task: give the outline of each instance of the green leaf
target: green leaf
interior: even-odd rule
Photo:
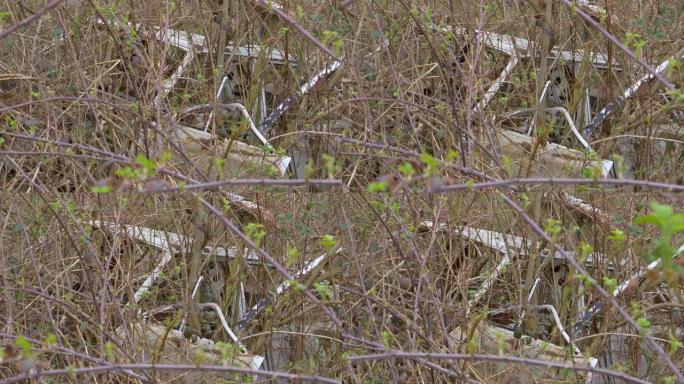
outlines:
[[[164,151],[161,158],[161,162],[165,163],[171,160],[172,159],[172,155],[170,151]]]
[[[0,14],[0,25],[5,25],[11,17],[11,13],[7,11],[1,11]]]
[[[323,300],[328,300],[332,298],[332,289],[329,283],[327,282],[320,282],[314,284],[314,290],[320,295]]]
[[[617,288],[618,287],[618,283],[616,279],[603,276],[603,284],[606,290],[610,293],[614,292]]]
[[[44,340],[45,343],[49,345],[53,345],[56,344],[57,340],[57,339],[56,335],[52,334],[49,334]]]
[[[677,352],[680,348],[684,347],[684,343],[675,336],[671,334],[670,333],[669,340],[670,345],[669,349],[669,353],[672,355]]]
[[[591,286],[594,282],[594,281],[590,276],[582,274],[576,274],[575,276],[579,281],[588,286]]]
[[[454,161],[459,158],[460,154],[458,151],[451,149],[450,149],[447,154],[446,156],[446,160],[450,162]]]
[[[21,352],[21,358],[30,360],[34,358],[35,356],[32,345],[25,337],[21,335],[15,339],[15,345],[20,348]]]
[[[221,355],[221,361],[223,364],[227,364],[232,361],[238,351],[239,347],[236,346],[230,343],[218,341],[215,345],[219,351]]]
[[[433,167],[435,168],[439,167],[440,163],[439,161],[430,154],[426,152],[422,152],[420,156],[420,160],[426,165],[429,167]]]
[[[195,350],[193,361],[195,365],[199,366],[207,362],[208,361],[208,357],[204,350],[200,347]]]
[[[675,214],[672,207],[668,205],[662,205],[655,202],[650,203],[651,211],[649,214],[640,216],[635,219],[633,223],[642,225],[651,224],[657,226],[661,233],[661,237],[654,240],[654,247],[649,256],[651,260],[663,259],[663,263],[662,268],[667,269],[672,268],[672,259],[677,249],[671,243],[672,237],[678,233],[684,230],[684,215],[680,213]]]
[[[258,223],[249,223],[244,226],[244,233],[258,244],[260,243],[267,233],[264,226]]]
[[[583,241],[581,241],[579,246],[580,254],[580,259],[584,261],[587,257],[593,250],[593,247],[589,244]]]
[[[95,185],[91,187],[91,192],[94,193],[106,193],[111,192],[112,188],[111,186],[107,185]]]
[[[137,178],[137,173],[129,166],[126,167],[118,169],[115,171],[115,175],[127,180],[132,180]]]
[[[378,182],[372,182],[368,184],[367,188],[368,192],[375,193],[384,192],[387,190],[388,186],[388,182],[386,181],[380,181]]]
[[[598,171],[596,167],[586,167],[582,169],[582,177],[590,179],[597,179],[600,174],[600,170],[599,169]]]
[[[147,170],[152,171],[156,170],[157,166],[155,162],[149,159],[144,155],[142,154],[138,154],[135,159],[138,164],[142,167]]]
[[[286,264],[287,267],[291,267],[298,260],[301,255],[299,251],[295,248],[291,246],[287,245],[287,256],[288,256]]]
[[[105,353],[107,360],[112,361],[114,361],[114,346],[112,342],[106,342],[104,346]]]
[[[392,334],[388,331],[384,329],[381,333],[381,342],[386,348],[390,348],[392,346],[394,338]]]
[[[306,286],[296,280],[288,280],[287,279],[286,284],[293,289],[296,293],[300,293],[306,290]]]
[[[642,317],[638,319],[637,318],[636,322],[642,334],[647,333],[650,328],[651,324],[649,320],[643,317]]]
[[[665,224],[669,218],[673,215],[673,210],[671,206],[666,205],[662,205],[656,202],[653,202],[650,204],[651,212],[649,215],[642,216],[636,219],[634,223],[641,224],[641,220],[645,223],[653,223],[660,226]]]
[[[327,234],[323,236],[322,236],[319,242],[320,245],[324,247],[327,251],[331,250],[337,243],[335,239],[332,235]]]
[[[398,171],[403,175],[407,177],[412,177],[416,172],[413,166],[410,162],[404,162],[403,164],[399,166]]]
[[[620,243],[624,241],[626,237],[624,232],[618,229],[613,229],[608,237],[610,240],[616,243]]]
[[[559,234],[561,230],[561,225],[560,221],[553,219],[547,219],[546,223],[545,228],[544,227],[546,233],[553,237]]]
[[[470,179],[468,179],[465,183],[466,186],[468,191],[472,192],[475,184],[474,180]]]

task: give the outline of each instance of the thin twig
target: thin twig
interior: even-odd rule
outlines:
[[[313,186],[344,186],[343,180],[331,179],[225,179],[217,181],[202,183],[198,183],[190,185],[175,187],[158,187],[154,186],[140,190],[140,192],[147,193],[151,192],[158,193],[178,192],[189,191],[214,190],[224,187],[245,186],[274,186],[287,187],[304,186],[308,185]]]
[[[339,58],[332,51],[316,38],[283,9],[280,5],[271,0],[253,0],[253,2],[263,9],[273,13],[278,16],[281,20],[300,33],[304,37],[311,42],[317,47],[336,60]]]
[[[356,363],[358,362],[382,360],[393,359],[408,359],[412,360],[419,359],[449,360],[470,361],[481,361],[502,362],[559,369],[565,370],[590,372],[611,377],[619,378],[628,382],[642,384],[650,384],[649,382],[623,373],[607,369],[588,366],[580,366],[555,362],[547,360],[540,360],[514,356],[479,354],[459,354],[437,353],[403,352],[391,352],[368,355],[354,355],[348,357],[349,361]]]
[[[592,285],[595,291],[599,293],[615,309],[631,328],[638,332],[642,331],[637,323],[617,301],[614,297],[601,286],[572,255],[563,248],[559,243],[555,241],[543,230],[539,224],[532,219],[526,211],[505,193],[499,193],[503,199],[523,220],[529,227],[534,232],[544,240],[555,248],[579,274],[585,276]],[[649,334],[643,336],[645,342],[658,356],[665,363],[680,382],[684,383],[684,376],[672,359],[663,349],[663,348],[654,341]]]
[[[560,0],[562,2],[589,24],[607,38],[610,42],[616,46],[631,58],[636,61],[648,72],[666,87],[670,90],[675,90],[676,88],[673,84],[666,80],[658,70],[654,68],[640,58],[633,52],[623,44],[614,36],[610,33],[597,22],[569,0]]]
[[[243,375],[254,375],[266,378],[279,379],[285,379],[295,381],[309,381],[323,383],[340,384],[339,380],[316,376],[291,374],[283,372],[259,370],[244,368],[206,365],[164,364],[115,364],[103,366],[82,368],[69,368],[37,371],[8,378],[0,381],[0,384],[12,384],[43,377],[81,375],[105,372],[133,370],[162,371],[178,371],[187,372],[192,371],[226,373],[233,373]]]
[[[616,108],[622,104],[628,99],[639,93],[645,87],[649,86],[653,78],[652,74],[648,73],[626,89],[616,100],[610,102],[601,110],[597,114],[583,129],[583,133],[584,137],[589,137],[605,120],[615,112]],[[682,57],[684,54],[684,48],[678,54],[669,58],[661,63],[655,70],[659,73],[664,72],[669,66],[672,60]]]
[[[633,275],[628,279],[621,283],[617,288],[613,290],[612,295],[616,298],[626,291],[635,289],[641,282],[646,273],[659,267],[662,263],[662,259],[658,259],[648,264],[645,268],[641,268]],[[579,333],[588,326],[590,322],[596,315],[602,311],[605,305],[605,301],[597,301],[585,312],[581,313],[577,321],[572,329],[572,337],[578,337]],[[675,252],[672,256],[673,259],[677,258],[680,254],[684,252],[684,244],[682,244]]]
[[[46,13],[55,8],[66,0],[52,0],[43,7],[35,12],[30,16],[22,20],[6,29],[0,31],[0,41],[6,37],[21,28],[35,21],[40,18]]]
[[[458,191],[471,191],[491,189],[507,189],[513,186],[528,185],[547,185],[551,186],[570,185],[586,185],[609,186],[638,186],[646,188],[664,190],[672,192],[684,192],[684,185],[664,183],[645,180],[621,179],[592,179],[570,178],[516,178],[470,184],[463,184],[441,185],[433,186],[426,191],[432,193],[442,193]]]

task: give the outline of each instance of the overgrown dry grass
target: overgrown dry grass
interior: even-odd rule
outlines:
[[[582,382],[588,378],[544,304],[553,306],[568,333],[592,304],[604,303],[602,311],[571,336],[584,357],[599,359],[592,382],[675,382],[681,378],[684,330],[683,266],[676,258],[650,271],[612,304],[604,296],[648,264],[663,242],[679,248],[681,228],[668,238],[658,226],[634,224],[654,200],[682,212],[683,152],[682,56],[662,74],[676,87],[675,93],[654,81],[623,102],[587,139],[594,151],[584,150],[561,113],[544,113],[542,108],[565,107],[580,131],[585,126],[588,102],[593,117],[647,71],[561,2],[529,1],[282,1],[291,24],[258,1],[85,1],[68,1],[0,41],[0,176],[2,184],[0,254],[0,335],[3,345],[0,382],[168,382],[321,381],[327,379],[358,383],[404,382]],[[683,1],[599,1],[606,13],[593,15],[606,30],[653,67],[682,50]],[[342,61],[342,67],[316,84],[264,132],[274,149],[262,145],[241,114],[217,104],[242,103],[259,127],[279,104],[335,60],[314,43],[322,44]],[[149,289],[134,300],[143,282],[164,257],[159,249],[119,231],[93,222],[148,227],[183,236]],[[478,104],[510,61],[510,56],[485,44],[475,29],[526,38],[531,46],[487,104]],[[44,2],[1,0],[0,28],[6,29],[37,12]],[[207,51],[194,44],[191,61],[182,64],[187,53],[155,35],[166,28],[204,35]],[[548,354],[526,355],[527,336],[561,346],[560,368],[543,370],[534,363],[548,363]],[[540,60],[555,48],[567,51],[604,53],[612,64],[599,69],[589,61]],[[470,227],[521,237],[522,248],[509,242],[498,250],[467,234]],[[278,379],[252,371],[229,371],[240,354],[265,356],[260,369],[284,374]],[[181,325],[188,344],[205,337],[221,347],[188,353],[170,332]],[[247,350],[238,352],[216,313],[196,304],[216,302]],[[252,58],[216,54],[222,42],[262,47]],[[133,325],[143,322],[162,326],[166,334],[149,345]],[[503,130],[524,134],[535,118],[534,139],[512,145],[501,137]],[[500,327],[495,351],[487,350],[477,335],[486,326]],[[603,177],[594,165],[598,159],[614,160],[614,172]],[[283,176],[271,159],[285,154],[294,160]],[[204,129],[211,113],[208,139],[188,139],[184,133]],[[235,247],[236,256],[228,260],[205,247]],[[326,261],[301,276],[296,273],[323,253]],[[184,69],[168,94],[161,90],[180,65]],[[215,96],[225,74],[230,90],[218,100]],[[262,302],[251,321],[240,321],[246,310]],[[202,364],[229,367],[219,373],[197,368]],[[240,141],[257,148],[235,156]],[[276,63],[267,56],[276,50],[288,59]],[[628,185],[607,185],[613,179],[637,180]],[[549,142],[577,150],[547,150]],[[553,81],[547,97],[539,101],[547,80]],[[171,357],[165,342],[184,351]],[[482,185],[507,179],[518,180],[509,185]],[[522,360],[492,363],[507,356],[521,356]],[[515,331],[516,338],[505,339],[501,329]],[[281,282],[290,285],[274,296]],[[678,224],[676,214],[664,222]]]

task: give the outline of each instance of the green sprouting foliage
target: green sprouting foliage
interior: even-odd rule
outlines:
[[[626,238],[625,233],[621,230],[617,229],[613,229],[608,237],[611,241],[617,244],[619,244],[623,242]]]
[[[249,237],[258,245],[260,244],[262,240],[266,235],[267,233],[264,226],[259,223],[249,223],[244,226],[244,230],[245,234]]]
[[[415,175],[416,172],[413,166],[410,162],[404,162],[398,167],[398,171],[405,177],[410,178]]]
[[[301,254],[295,247],[288,245],[287,248],[287,260],[286,265],[288,268],[295,264],[296,261],[300,258]]]
[[[607,292],[614,292],[617,287],[618,287],[618,283],[616,279],[605,276],[603,278],[603,285]]]
[[[31,344],[25,337],[20,335],[20,336],[15,339],[15,345],[20,348],[22,358],[24,358],[29,359],[34,357],[34,352],[33,348]]]
[[[440,163],[437,159],[427,152],[423,152],[420,156],[420,160],[422,161],[425,166],[425,176],[429,177],[435,174],[439,168]]]
[[[307,288],[306,285],[303,284],[298,281],[293,279],[294,280],[287,280],[286,282],[287,286],[291,287],[294,292],[296,293],[300,293],[304,292]]]
[[[95,185],[91,187],[91,192],[94,193],[106,193],[111,192],[112,188],[111,186],[107,185]]]
[[[0,12],[0,25],[6,25],[9,21],[11,18],[11,13],[7,11],[4,11]]]
[[[561,222],[557,220],[553,219],[548,219],[544,228],[545,232],[551,236],[553,238],[555,238],[560,232],[562,228],[561,226]]]
[[[231,363],[235,356],[246,352],[244,348],[239,345],[234,344],[225,342],[217,342],[216,347],[219,351],[221,355],[221,363],[226,364]]]
[[[635,219],[634,223],[640,225],[645,225],[650,224],[655,226],[659,229],[661,236],[655,239],[653,248],[647,256],[648,261],[662,260],[662,265],[663,269],[670,269],[673,267],[672,262],[677,250],[672,243],[673,237],[684,230],[684,214],[674,212],[672,206],[658,204],[657,202],[652,202],[650,206],[651,210],[649,214],[640,216]]]
[[[337,243],[333,235],[325,234],[327,235],[322,236],[319,242],[319,246],[320,245],[325,249],[327,253],[330,253]]]
[[[328,281],[323,281],[314,284],[314,289],[321,297],[324,301],[332,298],[332,293],[333,295],[332,289]]]
[[[375,193],[383,192],[387,191],[388,186],[389,186],[387,181],[379,181],[377,182],[372,182],[368,184],[367,188],[368,192]]]

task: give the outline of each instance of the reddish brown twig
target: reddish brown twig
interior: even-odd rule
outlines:
[[[631,58],[637,62],[649,73],[666,87],[670,90],[674,90],[677,88],[671,83],[654,68],[640,58],[604,28],[596,21],[592,17],[588,15],[578,7],[568,0],[560,0],[585,21],[607,38],[612,44],[616,46]]]
[[[42,17],[46,13],[51,10],[55,8],[66,0],[53,0],[49,2],[43,7],[35,12],[35,13],[13,25],[7,29],[0,31],[0,40],[13,33],[22,27],[27,25]]]

